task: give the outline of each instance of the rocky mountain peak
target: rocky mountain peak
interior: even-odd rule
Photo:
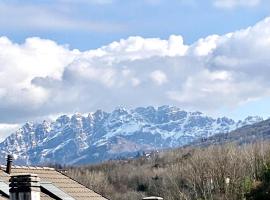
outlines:
[[[37,164],[52,163],[56,162],[64,164],[80,164],[97,162],[122,156],[129,156],[136,155],[139,151],[177,147],[188,144],[193,141],[202,138],[206,138],[219,133],[226,133],[240,127],[262,121],[261,117],[248,117],[242,121],[237,122],[226,117],[218,118],[217,119],[207,116],[200,112],[188,112],[172,106],[162,106],[157,108],[151,106],[147,107],[140,107],[130,110],[120,107],[109,113],[98,110],[85,116],[79,113],[76,113],[70,117],[66,115],[62,115],[54,121],[44,121],[40,123],[34,123],[28,122],[18,130],[3,141],[0,145],[1,154],[0,158],[4,161],[7,154],[13,154],[18,164]]]

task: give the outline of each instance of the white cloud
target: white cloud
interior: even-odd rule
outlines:
[[[0,103],[0,123],[18,123],[27,119],[56,114],[60,112],[69,113],[78,111],[85,112],[92,111],[98,108],[111,109],[120,105],[132,107],[143,105],[152,105],[171,104],[191,109],[206,110],[217,110],[225,107],[233,108],[253,100],[270,96],[270,83],[268,75],[270,74],[270,60],[269,56],[270,46],[270,18],[267,18],[254,26],[221,36],[214,35],[203,38],[190,45],[185,45],[181,36],[172,36],[167,40],[156,38],[129,37],[96,49],[83,52],[76,50],[71,50],[52,41],[38,38],[29,38],[22,44],[17,44],[4,37],[0,37]]]
[[[0,142],[1,142],[11,133],[15,131],[19,128],[20,128],[20,125],[18,124],[0,124]]]
[[[154,56],[181,56],[185,54],[189,46],[183,44],[183,40],[182,36],[177,36],[173,35],[167,40],[162,40],[158,38],[152,38],[146,39],[138,36],[132,37],[127,38],[129,39],[122,39],[118,42],[113,42],[110,44],[101,48],[87,52],[88,58],[102,58],[102,60],[113,63],[116,63],[127,60],[130,61],[138,59],[143,59],[150,58]]]
[[[150,78],[158,85],[162,85],[168,81],[167,78],[166,74],[163,72],[159,70],[155,70],[157,71],[153,71],[150,75]]]
[[[193,45],[189,50],[190,50],[190,53],[192,53],[198,56],[205,56],[211,53],[216,48],[217,42],[218,41],[220,37],[217,35],[212,35],[208,37],[200,39],[194,44]]]
[[[218,7],[225,8],[243,7],[249,7],[258,6],[256,5],[260,4],[261,0],[214,0],[214,5]]]

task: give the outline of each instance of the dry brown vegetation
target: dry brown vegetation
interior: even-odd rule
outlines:
[[[258,143],[239,146],[234,145],[214,146],[203,148],[186,148],[163,152],[154,155],[149,158],[143,157],[133,160],[111,161],[98,165],[70,168],[67,174],[80,182],[112,200],[138,200],[145,196],[160,196],[167,200],[189,200],[193,199],[218,200],[228,199],[228,200],[251,199],[270,199],[264,196],[268,191],[270,184],[270,172],[269,168],[270,158],[270,147],[269,143]],[[265,183],[269,180],[269,186]]]

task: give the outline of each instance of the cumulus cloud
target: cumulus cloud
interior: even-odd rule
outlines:
[[[218,7],[225,8],[244,7],[251,7],[256,6],[262,1],[260,0],[214,0],[214,5]]]
[[[0,37],[0,114],[0,123],[14,122],[18,123],[28,119],[60,113],[85,112],[92,111],[98,108],[111,109],[120,105],[130,107],[152,105],[171,104],[190,109],[207,110],[217,110],[225,107],[233,108],[254,100],[270,96],[270,83],[268,75],[270,71],[270,17],[251,27],[221,36],[213,35],[201,39],[190,45],[185,45],[182,36],[171,35],[168,39],[132,37],[115,42],[99,48],[82,52],[78,50],[70,50],[67,46],[59,45],[53,41],[36,38],[27,38],[23,44],[15,43],[5,37]]]

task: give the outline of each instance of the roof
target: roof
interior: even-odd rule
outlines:
[[[40,179],[40,182],[49,182],[68,195],[77,200],[107,200],[107,199],[96,193],[88,188],[84,186],[72,179],[61,173],[57,171],[53,168],[43,167],[36,167],[16,166],[12,166],[12,168],[11,175],[26,174],[37,174]],[[4,169],[6,169],[5,166],[1,166],[0,173],[0,181],[2,180],[3,181],[7,184],[9,184],[9,178],[10,178],[9,174],[5,173]],[[44,190],[41,190],[41,200],[52,200],[56,198],[54,198]],[[5,199],[7,199],[6,198],[0,195],[0,200]],[[0,190],[1,192],[1,187]]]

